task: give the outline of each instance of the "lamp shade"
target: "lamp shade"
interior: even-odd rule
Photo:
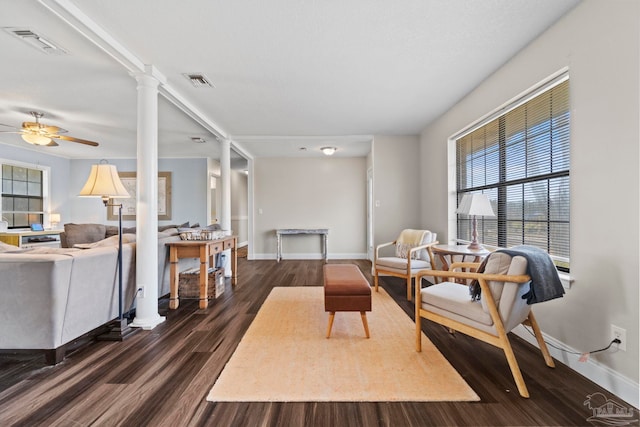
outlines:
[[[485,194],[465,194],[462,199],[456,213],[469,215],[490,216],[495,216],[495,214],[488,198]]]
[[[121,181],[115,165],[101,163],[93,165],[88,179],[81,191],[79,195],[89,197],[102,197],[103,199],[114,198],[128,198],[130,196]]]
[[[61,220],[61,215],[58,213],[52,213],[49,216],[51,224],[52,223],[58,224]]]
[[[31,134],[27,133],[29,134],[22,134],[21,136],[23,140],[31,144],[38,145],[47,145],[51,143],[52,139],[46,136],[38,134]]]

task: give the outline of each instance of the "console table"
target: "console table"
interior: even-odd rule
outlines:
[[[323,258],[327,263],[328,259],[327,245],[328,239],[328,234],[329,230],[327,228],[299,229],[276,229],[277,245],[277,262],[281,261],[282,255],[282,235],[317,234],[322,236],[323,250]]]
[[[179,305],[179,297],[178,292],[179,278],[178,263],[180,258],[200,258],[199,287],[200,285],[199,308],[204,310],[208,305],[208,284],[209,276],[208,272],[209,266],[214,266],[214,255],[231,248],[231,267],[232,271],[231,284],[235,287],[237,280],[237,236],[228,236],[220,239],[212,240],[204,240],[176,241],[165,244],[170,248],[170,292],[169,309],[177,309]]]
[[[9,231],[0,233],[0,241],[22,248],[29,248],[39,246],[45,246],[60,247],[60,233],[64,230],[49,230],[41,231],[19,230],[17,231]]]

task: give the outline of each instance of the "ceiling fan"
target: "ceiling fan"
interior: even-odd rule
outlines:
[[[20,130],[8,125],[0,125],[3,126],[10,127],[17,130],[7,131],[0,131],[0,133],[20,133],[23,140],[31,144],[45,146],[58,146],[58,143],[53,140],[56,139],[80,143],[91,146],[98,146],[99,144],[95,142],[64,135],[60,135],[63,133],[67,133],[68,131],[59,127],[40,123],[39,120],[44,114],[40,112],[31,111],[30,113],[34,118],[36,122],[23,122]]]

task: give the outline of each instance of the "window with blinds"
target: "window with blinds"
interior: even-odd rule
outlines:
[[[527,101],[488,121],[478,128],[456,140],[456,180],[458,205],[465,193],[483,193],[487,195],[496,214],[496,218],[486,217],[478,218],[478,238],[481,243],[500,247],[509,247],[523,244],[535,246],[545,250],[551,255],[560,271],[569,271],[570,238],[570,188],[569,184],[570,164],[570,128],[569,81],[566,76]],[[457,220],[457,235],[459,239],[471,240],[471,220],[465,215],[459,214]]]

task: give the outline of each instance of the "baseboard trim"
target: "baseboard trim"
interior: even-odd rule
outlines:
[[[322,254],[312,253],[287,253],[282,255],[282,260],[323,260]],[[340,254],[330,253],[327,258],[330,260],[359,259],[367,259],[367,253],[344,253]],[[276,253],[254,253],[250,259],[255,260],[276,260]]]
[[[580,354],[571,354],[549,346],[549,351],[554,359],[562,363],[610,392],[627,403],[634,406],[636,408],[640,408],[639,384],[607,366],[591,358],[585,362],[580,362]],[[513,333],[537,348],[539,347],[534,337],[522,326],[518,326],[512,330]],[[543,333],[544,340],[549,344],[558,347],[566,349],[573,352],[579,352],[566,344],[554,338]]]

